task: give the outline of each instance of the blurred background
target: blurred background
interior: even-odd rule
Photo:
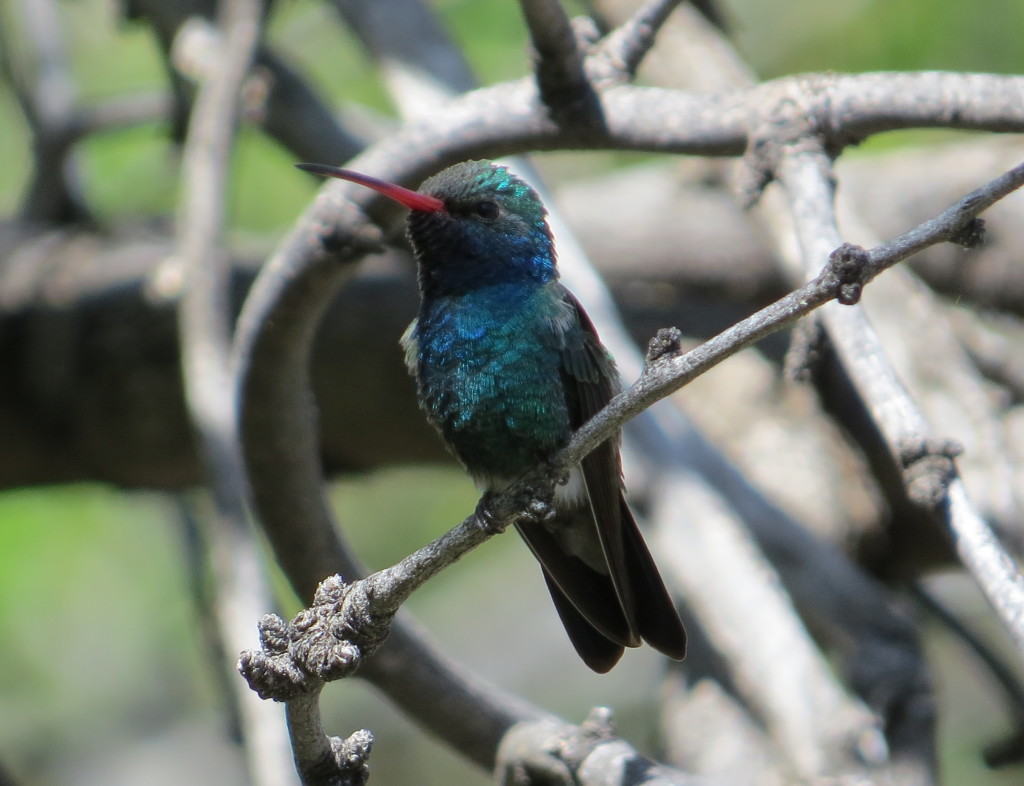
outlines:
[[[195,534],[182,516],[182,505],[202,508],[203,498],[86,485],[9,490],[0,493],[0,761],[16,784],[129,784],[141,767],[167,774],[162,783],[242,784],[244,771],[218,703],[217,672],[206,657],[190,576]],[[650,651],[631,652],[612,675],[597,678],[578,664],[551,612],[537,568],[516,537],[497,538],[415,595],[410,610],[452,656],[571,720],[580,720],[593,705],[610,704],[631,740],[653,752],[656,721],[645,707],[658,685]],[[796,72],[931,69],[1018,73],[1024,69],[1020,43],[1024,6],[1019,0],[833,0],[731,0],[724,5],[738,49],[764,78]],[[477,495],[459,469],[404,467],[338,478],[332,495],[359,553],[372,568],[389,564],[461,520],[475,506]],[[163,122],[92,137],[80,150],[82,188],[101,221],[111,224],[172,221],[178,200],[179,158]],[[125,20],[119,3],[108,0],[62,0],[59,17],[82,102],[166,88],[165,72],[149,28]],[[308,0],[274,3],[267,36],[327,97],[363,105],[369,118],[394,116],[374,68],[326,5]],[[344,736],[365,725],[377,734],[372,764],[374,783],[485,784],[490,779],[423,735],[357,680],[327,690],[328,731]],[[232,245],[259,257],[267,253],[315,193],[317,183],[293,169],[293,157],[252,128],[243,128],[236,155],[229,206]],[[1019,783],[1020,772],[989,773],[981,763],[979,749],[1006,730],[1006,718],[984,677],[961,678],[976,665],[947,634],[936,629],[929,641],[941,701],[953,710],[940,712],[945,783],[993,785]],[[495,0],[435,0],[435,5],[484,84],[525,75],[529,61],[517,4]],[[0,80],[0,217],[16,214],[29,174],[29,132],[9,86]],[[627,167],[645,156],[539,155],[540,167],[557,178],[604,166]],[[950,135],[911,133],[886,135],[848,154],[863,157],[894,145],[927,143]],[[983,608],[967,582],[950,575],[941,590],[957,594],[960,609]],[[6,28],[16,30],[16,5],[34,0],[0,0]],[[525,653],[494,644],[527,637],[541,644]],[[279,579],[283,614],[299,608]],[[573,12],[584,12],[584,3],[567,3]]]

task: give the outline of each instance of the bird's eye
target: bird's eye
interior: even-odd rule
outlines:
[[[486,221],[492,221],[498,218],[499,214],[499,208],[496,202],[490,200],[486,200],[476,203],[473,207],[473,211],[477,216]]]

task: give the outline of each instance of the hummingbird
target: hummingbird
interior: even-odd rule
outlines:
[[[484,494],[499,492],[554,455],[583,423],[598,412],[620,389],[614,363],[577,298],[559,282],[555,249],[544,206],[536,190],[503,166],[479,159],[456,164],[425,180],[418,192],[350,170],[319,164],[298,164],[301,170],[360,183],[408,208],[407,234],[417,262],[420,299],[418,314],[402,338],[407,364],[416,381],[419,402],[427,417]],[[644,641],[673,659],[683,659],[687,635],[625,499],[617,435],[601,444],[556,484],[551,517],[515,526],[538,561],[557,612],[575,650],[590,669],[604,674],[618,662],[626,647],[638,647]]]

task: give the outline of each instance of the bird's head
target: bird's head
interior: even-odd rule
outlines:
[[[318,174],[352,181],[373,189],[410,209],[408,235],[419,263],[421,289],[432,294],[455,294],[492,285],[520,281],[546,282],[557,276],[554,249],[543,203],[535,190],[505,167],[489,161],[477,160],[456,164],[429,178],[415,191],[352,171],[316,164],[299,164],[299,168]]]

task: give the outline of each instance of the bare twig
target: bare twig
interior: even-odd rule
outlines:
[[[968,195],[936,218],[868,252],[863,252],[852,262],[841,253],[832,254],[825,268],[808,284],[748,318],[697,348],[678,357],[666,357],[647,369],[642,377],[629,389],[612,400],[602,413],[581,427],[568,446],[554,458],[559,467],[573,464],[608,437],[615,427],[736,352],[832,299],[847,297],[884,270],[924,247],[956,237],[979,213],[1011,191],[1024,185],[1024,163]],[[614,424],[610,429],[605,418],[611,418]]]
[[[242,84],[248,72],[259,35],[261,7],[257,0],[224,0],[220,24],[225,40],[216,65],[201,83],[185,147],[183,166],[184,185],[178,250],[185,270],[185,288],[178,312],[186,398],[213,489],[217,512],[210,533],[218,590],[217,619],[232,650],[248,638],[248,626],[242,620],[251,618],[253,604],[266,604],[270,594],[260,568],[260,560],[247,515],[245,481],[237,435],[229,369],[230,323],[227,285],[228,265],[222,242],[227,179]],[[247,693],[238,697],[251,777],[258,783],[273,786],[294,782],[279,714]]]
[[[146,93],[112,98],[96,105],[81,107],[70,120],[67,133],[73,142],[97,133],[118,130],[164,119],[170,114],[170,97],[161,93]]]
[[[281,54],[267,45],[260,43],[253,58],[265,92],[259,114],[260,122],[265,130],[303,160],[345,161],[363,148],[364,141],[340,122],[331,109],[307,81],[289,65]],[[181,25],[190,17],[211,18],[216,4],[213,0],[197,0],[193,3],[167,2],[163,0],[136,0],[133,4],[138,14],[147,20],[155,32],[165,60],[170,60],[170,50]],[[176,102],[175,135],[179,137],[187,122],[187,112],[192,96],[189,82],[177,70],[171,69]]]
[[[287,702],[287,717],[300,776],[305,786],[362,786],[369,777],[369,757],[373,742],[373,735],[366,730],[358,730],[344,740],[327,736],[322,727],[316,692]]]
[[[680,4],[681,0],[648,0],[631,18],[615,29],[600,43],[599,51],[622,76],[626,82],[632,79],[644,58],[653,46],[659,30],[676,7]]]
[[[879,428],[894,461],[904,468],[909,499],[930,510],[951,531],[958,553],[1024,653],[1024,579],[968,499],[949,452],[933,440],[926,422],[888,364],[876,335],[859,308],[823,310],[822,317],[832,343]],[[803,275],[827,253],[829,245],[839,240],[833,208],[833,187],[830,158],[812,145],[783,154],[777,172],[792,201],[796,226],[802,249]],[[973,235],[964,235],[977,226],[973,221],[978,212],[1024,182],[1024,165],[1020,165],[964,198],[941,215],[874,251],[864,255],[861,260],[872,270],[882,256],[901,260],[935,239],[973,242]]]
[[[366,140],[346,124],[303,75],[299,73],[273,48],[263,45],[258,48],[255,60],[267,89],[263,102],[259,123],[263,130],[302,160],[344,162],[357,154],[366,146]]]
[[[201,86],[183,159],[183,192],[179,254],[186,269],[186,286],[179,310],[186,397],[203,442],[206,461],[224,492],[222,503],[236,508],[235,515],[244,520],[242,505],[244,497],[235,432],[227,362],[230,343],[226,261],[222,243],[227,175],[236,124],[238,91],[251,62],[251,50],[259,31],[257,2],[246,8],[247,0],[227,0],[224,21],[226,45],[222,60]]]
[[[237,677],[235,669],[230,668],[231,660],[229,645],[225,640],[224,629],[218,618],[217,589],[211,579],[214,571],[211,549],[203,542],[206,535],[202,529],[199,510],[186,495],[180,494],[173,497],[174,504],[184,543],[185,563],[189,593],[199,625],[201,639],[208,658],[213,663],[217,690],[221,701],[227,712],[230,736],[234,740],[241,741],[243,737],[239,696],[233,684]]]

